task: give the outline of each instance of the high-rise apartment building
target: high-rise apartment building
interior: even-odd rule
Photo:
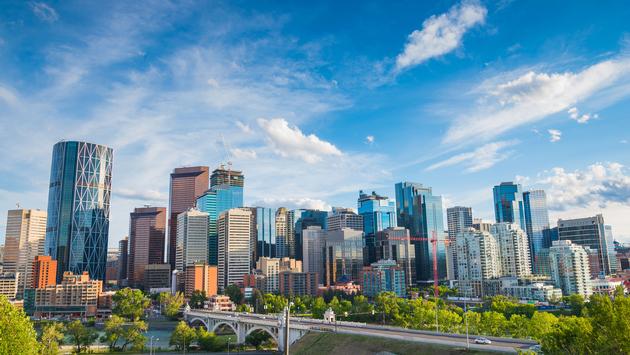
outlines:
[[[164,248],[166,228],[166,207],[146,207],[142,208],[135,208],[134,212],[130,213],[129,239],[128,274],[128,286],[140,288],[143,284],[145,266],[151,264],[160,264],[164,263]]]
[[[333,285],[342,278],[359,283],[363,264],[363,231],[345,228],[340,230],[327,231],[325,239],[325,251],[324,255],[325,259],[324,265],[325,271],[325,285],[329,286]]]
[[[432,189],[421,184],[409,182],[403,182],[395,184],[397,217],[398,225],[409,229],[415,248],[417,282],[425,284],[433,281],[433,247],[435,251],[438,276],[438,280],[445,280],[447,276],[447,269],[446,246],[443,222],[442,197],[433,195]],[[433,244],[431,240],[437,241]]]
[[[544,190],[531,190],[523,193],[523,200],[526,225],[526,231],[529,239],[530,251],[530,256],[532,260],[532,265],[536,265],[536,261],[539,256],[540,251],[545,247],[545,230],[549,229],[549,218],[546,200],[546,195]],[[533,271],[539,273],[538,269]]]
[[[449,243],[447,247],[448,253],[448,262],[447,264],[449,279],[458,279],[457,270],[457,262],[456,237],[458,234],[471,228],[473,223],[472,211],[472,207],[454,206],[456,207],[447,208],[447,215],[448,235]]]
[[[502,276],[507,276],[520,278],[524,278],[531,275],[531,261],[529,253],[529,245],[527,235],[524,231],[515,224],[509,223],[497,223],[491,227],[491,233],[497,241],[499,248],[499,254],[501,262],[501,270]]]
[[[192,208],[187,211],[179,214],[177,217],[177,232],[176,255],[176,268],[180,273],[184,273],[187,267],[196,263],[203,263],[208,261],[208,213],[202,212],[196,209]]]
[[[76,313],[86,316],[96,316],[98,297],[102,291],[102,280],[91,280],[87,271],[79,275],[75,275],[70,272],[64,272],[61,282],[55,285],[29,290],[29,300],[25,300],[25,305],[28,304],[34,305],[32,309],[24,309],[30,314],[34,314],[37,318],[43,314],[54,315]]]
[[[168,238],[168,261],[171,265],[172,270],[176,268],[176,257],[177,231],[178,215],[189,210],[191,208],[195,207],[197,197],[203,194],[209,188],[209,168],[206,166],[189,167],[175,168],[170,175]]]
[[[612,230],[609,225],[605,225],[603,216],[599,213],[597,216],[566,220],[558,219],[558,234],[559,240],[569,240],[574,244],[588,247],[598,252],[599,266],[603,274],[610,275],[616,271],[616,260],[613,241]]]
[[[261,257],[272,258],[276,257],[276,223],[275,212],[272,208],[256,207],[251,208],[252,216],[252,221],[251,225],[252,229],[252,264],[255,264]]]
[[[62,280],[64,272],[69,271],[78,275],[86,271],[93,280],[105,280],[106,263],[109,229],[111,188],[113,157],[113,150],[103,145],[74,141],[61,141],[53,147],[48,203],[45,253],[58,261],[57,276],[58,283]]]
[[[324,252],[326,236],[326,231],[318,226],[310,226],[302,231],[303,267],[305,272],[316,273],[318,276],[318,284],[324,284]]]
[[[360,190],[358,201],[358,214],[363,218],[363,229],[365,241],[364,260],[364,264],[369,265],[377,260],[376,233],[388,228],[397,226],[397,219],[395,202],[384,196],[380,196],[373,191],[370,195],[364,193]]]
[[[219,290],[222,291],[228,286],[232,284],[242,285],[243,276],[250,273],[251,261],[251,210],[247,208],[234,208],[224,212],[219,216],[218,223],[218,268]]]
[[[478,218],[474,218],[473,221],[472,228],[479,231],[486,232],[490,232],[491,227],[493,223],[483,221],[482,219]]]
[[[373,298],[382,292],[393,292],[399,297],[406,297],[406,292],[405,273],[395,261],[391,260],[380,260],[377,262],[373,263],[368,267],[364,267],[362,271],[362,279],[363,293],[365,296]]]
[[[18,285],[19,273],[7,272],[0,272],[0,295],[5,297],[10,300],[15,300],[17,295],[18,289]]]
[[[288,271],[283,271],[279,273],[279,293],[285,297],[290,298],[296,296],[302,296],[307,295],[316,296],[318,288],[318,277],[317,273]]]
[[[552,280],[554,281],[555,286],[561,288],[564,295],[579,294],[587,298],[592,294],[590,279],[590,274],[588,256],[583,246],[572,243],[570,240],[561,240],[559,241],[554,241],[549,249],[549,260]]]
[[[3,272],[18,273],[17,293],[17,297],[21,299],[25,288],[29,288],[33,281],[33,261],[37,255],[44,255],[44,246],[45,242],[47,213],[44,211],[29,209],[8,210],[5,239],[5,247],[3,259]]]
[[[471,228],[458,233],[455,244],[455,249],[457,253],[457,259],[458,279],[469,281],[481,281],[496,278],[502,276],[502,268],[500,260],[499,245],[497,241],[493,235],[487,232],[478,231]],[[471,294],[465,292],[463,294]]]
[[[405,274],[405,281],[406,285],[416,285],[417,281],[415,265],[415,248],[410,238],[409,230],[402,227],[390,227],[376,233],[376,256],[377,260],[394,260],[401,268]]]
[[[512,182],[503,182],[493,188],[494,205],[496,222],[499,223],[511,223],[526,231],[525,212],[522,188],[520,184],[515,184]]]
[[[274,258],[260,257],[256,264],[256,268],[266,279],[264,293],[274,293],[279,291],[279,274],[286,271],[291,272],[302,272],[302,262],[289,258]]]
[[[128,245],[129,243],[127,236],[119,241],[118,253],[119,251],[119,262],[118,281],[118,285],[126,285],[128,264]]]
[[[33,263],[32,280],[31,284],[27,287],[34,288],[40,288],[55,285],[56,283],[56,279],[57,261],[52,259],[50,256],[44,256],[40,255],[35,257]]]
[[[363,217],[359,215],[349,208],[345,208],[333,207],[332,212],[327,219],[327,230],[332,231],[341,230],[347,228],[360,231],[363,231]]]

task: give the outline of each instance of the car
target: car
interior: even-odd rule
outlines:
[[[490,340],[486,338],[481,337],[474,339],[474,341],[477,344],[483,344],[487,345],[492,343],[491,340]]]
[[[541,345],[537,344],[529,347],[528,350],[532,351],[537,354],[543,354]]]

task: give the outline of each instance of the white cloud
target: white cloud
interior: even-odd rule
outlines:
[[[127,199],[139,201],[152,202],[160,203],[165,204],[168,200],[168,196],[160,191],[149,189],[134,190],[122,187],[121,188],[113,189],[113,194],[120,197]]]
[[[517,140],[512,140],[510,141],[500,141],[486,144],[472,151],[459,154],[451,157],[443,161],[434,164],[425,169],[428,171],[434,170],[445,167],[462,164],[466,167],[464,171],[471,173],[487,169],[502,161],[510,156],[512,152],[511,151],[503,152],[504,149],[518,144]]]
[[[623,84],[630,76],[630,58],[624,57],[616,59],[608,60],[593,65],[579,72],[549,73],[538,73],[530,71],[517,78],[498,84],[494,83],[497,79],[491,80],[483,84],[479,90],[485,93],[477,110],[470,114],[468,109],[453,122],[444,138],[444,142],[449,144],[491,139],[522,125],[536,122],[552,114],[567,110],[570,115],[578,114],[574,106],[578,102],[588,99],[617,84]],[[630,95],[630,89],[616,96],[619,100]],[[589,118],[576,115],[577,119],[588,120]]]
[[[256,159],[257,157],[257,152],[252,149],[248,149],[232,148],[234,149],[230,149],[231,156],[235,159]]]
[[[342,154],[338,148],[332,144],[319,138],[315,134],[306,135],[296,126],[289,126],[289,123],[283,118],[266,119],[260,118],[257,121],[259,126],[265,131],[267,141],[276,154],[285,157],[295,157],[300,158],[311,164],[321,161],[324,156],[341,156]]]
[[[577,108],[575,107],[571,107],[567,112],[572,119],[577,120],[579,116],[579,112]]]
[[[236,126],[244,133],[248,134],[252,134],[253,132],[250,126],[240,121],[236,121]]]
[[[324,201],[319,199],[305,198],[283,198],[279,199],[275,198],[264,198],[264,199],[257,201],[252,204],[255,206],[262,206],[275,208],[284,207],[290,209],[314,209],[324,211],[331,211],[331,205]]]
[[[1,86],[0,87],[0,101],[3,101],[9,105],[13,106],[18,104],[19,100],[17,96],[13,91],[8,88]]]
[[[38,2],[31,2],[30,5],[32,10],[37,17],[46,22],[51,23],[57,21],[59,17],[55,9],[48,5],[44,3]]]
[[[595,118],[595,119],[599,117],[598,114],[590,115],[592,114],[588,113],[580,115],[579,111],[576,107],[572,107],[566,112],[568,113],[570,118],[581,124],[587,123],[591,118]]]
[[[554,129],[549,129],[548,132],[550,136],[550,142],[555,143],[553,142],[557,142],[561,140],[562,133],[560,130]]]
[[[441,56],[454,50],[460,46],[464,35],[471,27],[484,22],[487,13],[487,9],[476,1],[465,1],[450,8],[448,12],[437,16],[432,16],[423,22],[422,29],[413,31],[409,36],[403,52],[397,56],[395,70],[400,71],[419,64],[429,59]]]
[[[375,139],[376,138],[372,135],[368,135],[367,137],[366,135],[365,141],[367,144],[372,145],[374,143]]]

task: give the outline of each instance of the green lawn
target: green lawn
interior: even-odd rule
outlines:
[[[381,352],[388,352],[400,355],[409,354],[453,355],[458,354],[483,354],[486,352],[474,351],[466,352],[466,349],[460,349],[444,346],[430,344],[426,344],[374,337],[342,334],[324,333],[316,333],[312,332],[302,338],[291,347],[291,354],[302,355],[341,354],[363,355],[374,354]]]

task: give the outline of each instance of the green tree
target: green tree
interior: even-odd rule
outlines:
[[[178,351],[182,351],[185,347],[187,351],[190,348],[191,344],[195,339],[196,341],[197,333],[194,328],[189,327],[184,321],[180,321],[172,333],[170,338],[169,345],[175,346]]]
[[[172,319],[176,319],[185,301],[184,296],[181,292],[176,292],[175,295],[168,294],[164,303],[163,314]]]
[[[268,333],[264,331],[254,331],[248,335],[245,340],[246,343],[253,346],[258,350],[261,350],[263,344],[271,339],[271,335]]]
[[[593,330],[593,338],[596,349],[599,353],[620,354],[630,354],[630,299],[617,294],[613,302],[609,296],[601,295],[592,295],[584,312],[590,319]]]
[[[231,284],[225,288],[225,295],[229,296],[230,300],[235,304],[238,305],[243,303],[244,301],[244,296],[240,289],[237,285],[233,284]]]
[[[501,313],[493,311],[488,311],[481,314],[481,319],[480,330],[482,334],[493,336],[505,336],[507,328],[507,321],[504,315]]]
[[[88,328],[83,325],[80,320],[75,320],[67,325],[66,329],[66,333],[70,338],[72,342],[76,347],[76,352],[79,353],[88,348],[98,337],[96,333],[92,328]]]
[[[592,343],[592,335],[593,329],[588,319],[581,317],[572,316],[568,317],[560,317],[558,323],[552,329],[552,330],[544,335],[541,342],[543,352],[550,355],[571,354],[590,354],[597,353],[593,350]]]
[[[11,304],[5,296],[0,295],[0,354],[37,354],[39,349],[39,345],[36,338],[36,333],[31,322],[22,309],[18,309]]]
[[[465,328],[466,321],[468,323],[469,333],[472,334],[482,334],[481,329],[481,314],[477,312],[472,311],[468,311],[463,315],[465,315],[463,323]]]
[[[113,297],[114,306],[112,312],[126,319],[134,321],[138,320],[143,315],[145,310],[150,306],[150,300],[144,294],[142,291],[136,289],[126,288],[116,292]]]
[[[530,336],[540,342],[543,338],[545,334],[549,333],[558,322],[558,318],[554,315],[550,313],[546,312],[535,312],[530,321],[529,330],[529,336]]]
[[[454,333],[459,331],[461,327],[462,322],[462,318],[460,315],[453,311],[445,309],[439,309],[438,313],[439,327],[441,332],[445,332]]]
[[[215,333],[207,331],[204,327],[200,327],[197,331],[197,341],[201,349],[206,351],[213,352],[217,352],[223,350],[224,344],[222,344],[220,340],[216,337]]]
[[[264,296],[260,290],[256,289],[253,290],[252,296],[251,303],[254,307],[255,313],[266,313],[266,311],[264,307],[265,303],[265,299]]]
[[[191,308],[197,309],[205,307],[204,306],[204,302],[208,300],[205,291],[201,290],[195,290],[191,295],[189,303]]]
[[[312,310],[313,317],[317,319],[323,319],[325,313],[328,307],[325,302],[323,297],[317,297],[313,303]]]
[[[282,312],[288,303],[287,299],[280,295],[268,294],[264,294],[264,305],[267,313],[278,313]]]
[[[382,292],[376,296],[375,301],[376,306],[376,310],[382,318],[383,322],[390,322],[400,317],[400,304],[398,303],[396,294],[392,292]]]
[[[241,312],[241,313],[245,312],[246,313],[251,312],[250,306],[246,304],[241,304],[237,306],[235,311],[237,312]]]
[[[146,338],[144,334],[147,330],[147,324],[143,321],[127,322],[122,318],[116,315],[114,315],[105,321],[104,328],[105,333],[101,338],[102,341],[108,344],[110,351],[114,351],[118,350],[125,351],[128,345],[135,350],[141,350],[146,342]]]
[[[63,343],[64,336],[63,332],[65,328],[62,323],[49,323],[43,327],[42,332],[40,337],[41,351],[41,355],[55,355],[59,353],[59,345]]]
[[[563,297],[563,302],[570,307],[571,311],[571,315],[572,314],[576,316],[580,316],[584,307],[585,303],[585,300],[583,296],[579,294],[571,294],[571,295]]]
[[[519,314],[515,314],[510,317],[507,325],[510,335],[515,338],[526,338],[530,333],[530,320],[524,315]]]

